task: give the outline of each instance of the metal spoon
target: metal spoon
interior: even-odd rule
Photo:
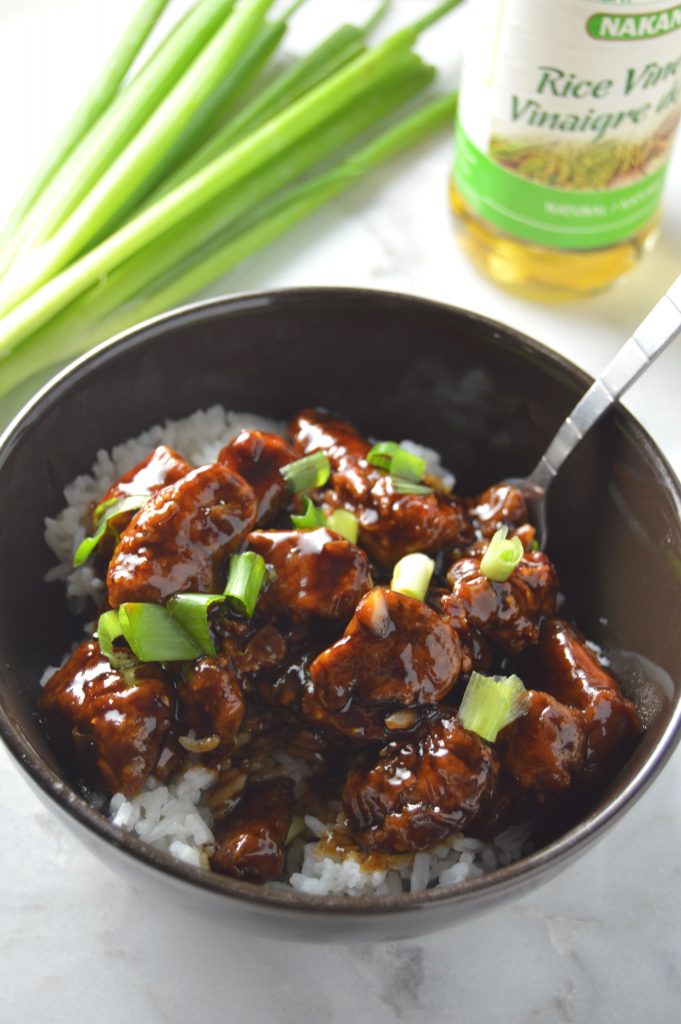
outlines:
[[[653,308],[582,397],[560,427],[536,467],[527,478],[510,479],[505,481],[522,491],[527,502],[531,521],[537,530],[537,540],[541,549],[545,548],[547,537],[546,498],[550,485],[566,459],[588,431],[617,399],[634,383],[668,345],[681,335],[681,275]]]

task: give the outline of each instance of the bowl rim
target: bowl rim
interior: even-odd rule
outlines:
[[[668,723],[650,755],[621,792],[604,807],[593,811],[569,830],[543,848],[474,879],[441,885],[416,893],[407,892],[382,895],[315,895],[292,889],[273,889],[227,877],[181,862],[113,824],[36,755],[26,736],[11,722],[0,697],[0,736],[20,767],[49,800],[90,833],[148,869],[164,873],[183,885],[224,897],[226,908],[229,899],[313,915],[331,912],[354,918],[417,911],[433,904],[462,905],[476,899],[479,894],[500,895],[511,889],[538,884],[547,866],[564,864],[601,837],[608,825],[620,817],[646,791],[681,739],[681,697],[677,701]],[[186,320],[194,321],[289,303],[318,302],[324,298],[410,306],[463,317],[496,336],[511,339],[524,355],[535,354],[587,388],[594,379],[565,357],[513,327],[458,306],[402,292],[357,287],[311,286],[237,292],[189,303],[139,323],[111,337],[69,363],[45,383],[14,416],[0,436],[0,474],[4,460],[24,432],[62,388],[72,386],[94,366],[116,356],[117,352],[141,345],[169,325]],[[656,465],[676,506],[677,517],[681,520],[681,483],[664,454],[632,413],[618,402],[615,407]]]

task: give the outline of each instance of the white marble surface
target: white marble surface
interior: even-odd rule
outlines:
[[[681,801],[681,754],[677,753],[648,793],[594,850],[545,888],[474,923],[428,939],[384,946],[302,947],[239,936],[179,913],[119,880],[81,848],[34,798],[4,752],[0,755],[0,1019],[8,1024],[85,1020],[105,1024],[125,1020],[127,1024],[244,1018],[262,1024],[293,1021],[448,1021],[517,1024],[677,1022],[681,1003]],[[623,283],[606,294],[570,306],[537,306],[508,296],[477,276],[457,247],[444,196],[451,141],[445,134],[373,178],[232,276],[222,290],[306,284],[363,285],[411,292],[466,306],[518,326],[592,371],[600,369],[681,266],[681,153],[678,146],[668,189],[663,232],[656,251]],[[2,140],[0,207],[7,207],[47,140],[100,61],[114,34],[134,5],[133,0],[0,0],[0,81]],[[675,346],[637,386],[627,401],[681,472],[681,436],[678,429],[678,389],[681,378],[681,346]],[[364,15],[372,8],[368,0],[310,0],[300,16],[290,47],[303,46],[336,18]],[[452,82],[460,46],[458,14],[429,37],[424,51],[437,57]],[[394,24],[420,12],[427,0],[395,0]]]

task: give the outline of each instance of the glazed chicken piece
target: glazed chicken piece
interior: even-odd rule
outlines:
[[[404,555],[415,552],[434,553],[443,548],[461,547],[472,541],[473,537],[463,502],[453,496],[438,494],[401,494],[391,477],[368,463],[365,458],[371,446],[351,425],[319,410],[307,409],[294,418],[290,427],[296,448],[305,454],[320,450],[326,454],[334,470],[331,479],[331,488],[324,493],[324,501],[329,508],[344,508],[355,513],[359,522],[359,543],[376,563],[385,568],[391,568]]]
[[[258,504],[256,522],[257,526],[267,525],[285,506],[289,498],[288,488],[280,472],[281,468],[298,459],[299,455],[279,435],[251,430],[244,430],[225,447],[221,451],[218,457],[218,462],[225,465],[242,476],[252,486]]]
[[[219,593],[222,589],[221,573],[226,555],[238,547],[255,522],[257,504],[252,488],[240,475],[221,465],[215,464],[193,470],[178,482],[162,488],[134,517],[122,534],[110,563],[107,576],[108,596],[112,609],[127,601],[162,603],[176,593],[185,592]]]
[[[446,622],[421,601],[384,588],[375,588],[363,597],[341,639],[318,656],[309,668],[316,695],[324,707],[338,713],[355,697],[364,704],[392,701],[404,705],[432,703],[442,700],[453,687],[458,677],[461,663],[461,652],[459,638]]]
[[[375,764],[367,770],[357,770],[350,774],[343,790],[343,803],[349,830],[361,847],[389,852],[402,853],[425,849],[439,842],[455,830],[465,829],[467,822],[475,817],[493,797],[499,774],[499,765],[493,752],[476,734],[466,731],[454,717],[434,717],[425,722],[415,738],[391,742],[381,751]]]
[[[211,866],[215,871],[244,880],[260,883],[276,879],[282,872],[285,854],[284,846],[293,816],[293,782],[288,779],[278,778],[250,785],[235,810],[218,830],[216,851],[211,858]]]
[[[583,772],[583,783],[600,783],[616,770],[640,729],[640,721],[633,703],[624,697],[617,682],[600,663],[576,630],[564,620],[553,618],[544,622],[537,647],[526,653],[521,666],[524,680],[534,686],[542,689],[579,712],[586,734],[586,747]]]
[[[301,411],[290,421],[289,428],[296,449],[302,457],[315,451],[324,451],[334,469],[341,469],[351,461],[364,460],[371,447],[368,441],[348,422],[334,418],[331,414],[321,409],[309,408]]]
[[[111,666],[95,641],[86,641],[77,648],[63,667],[49,679],[40,697],[40,709],[55,740],[88,784],[111,794],[121,792],[127,796],[139,793],[147,776],[154,771],[161,756],[164,740],[171,729],[175,702],[172,688],[160,666],[148,663],[128,672],[135,674],[126,678]]]
[[[113,499],[117,500],[128,496],[145,495],[153,495],[166,486],[177,482],[191,471],[192,466],[178,454],[164,444],[156,448],[143,460],[116,481],[102,498],[100,503]]]
[[[490,487],[477,497],[467,502],[468,515],[477,538],[491,538],[500,527],[507,526],[511,533],[528,522],[528,511],[525,499],[521,491],[511,485],[502,483]]]
[[[500,732],[497,738],[497,748],[502,766],[520,788],[531,794],[540,801],[556,796],[568,790],[583,768],[586,744],[585,729],[579,713],[544,692],[529,690],[525,697],[526,711]]]
[[[389,569],[405,555],[416,552],[435,554],[440,550],[465,546],[470,540],[470,528],[462,501],[454,496],[435,494],[403,494],[398,492],[392,478],[378,470],[363,471],[363,492],[358,496],[356,482],[359,472],[356,468],[345,472],[338,472],[332,475],[333,490],[325,493],[325,499],[331,508],[340,507],[355,512],[359,522],[359,542],[379,566]]]
[[[197,738],[206,738],[214,735],[219,737],[219,746],[224,749],[232,745],[240,726],[244,711],[244,699],[239,682],[227,657],[204,657],[185,665],[182,677],[177,685],[181,716],[189,727],[195,731]]]
[[[298,622],[321,619],[345,623],[350,619],[359,600],[371,586],[368,560],[363,551],[338,535],[324,528],[314,530],[264,531],[253,531],[248,538],[248,548],[261,554],[268,566],[273,570],[275,577],[261,594],[257,610],[263,615]]]
[[[161,444],[132,469],[118,479],[103,496],[97,506],[129,497],[146,495],[150,497],[169,484],[179,481],[192,469],[191,465],[169,447]],[[108,562],[114,549],[117,536],[129,525],[136,511],[131,509],[109,517],[107,532],[98,545],[98,556]],[[93,530],[98,525],[93,516]]]
[[[464,648],[470,650],[476,633],[508,654],[517,654],[526,647],[537,642],[542,619],[554,612],[558,587],[557,573],[549,560],[542,552],[526,552],[506,582],[490,581],[480,570],[480,558],[471,557],[455,562],[448,571],[447,578],[452,587],[452,594],[441,598],[445,618],[460,635]]]

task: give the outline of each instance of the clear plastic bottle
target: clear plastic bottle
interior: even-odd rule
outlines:
[[[654,243],[659,229],[661,196],[673,138],[681,109],[681,4],[666,5],[653,0],[471,0],[451,187],[451,205],[461,219],[463,244],[478,266],[496,281],[523,294],[551,299],[569,298],[600,290],[629,269]]]

